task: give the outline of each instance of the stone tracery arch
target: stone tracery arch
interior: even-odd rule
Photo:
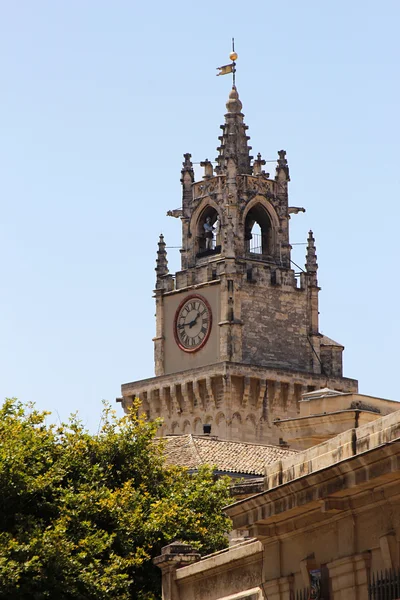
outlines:
[[[257,196],[246,205],[243,216],[245,244],[246,252],[254,253],[266,256],[272,256],[276,254],[277,233],[279,229],[279,220],[275,210],[271,203],[264,196]],[[255,240],[253,231],[255,231],[258,226],[259,232],[255,235],[259,235],[259,239]]]
[[[208,216],[210,219],[211,225],[214,225],[218,218],[220,224],[221,222],[221,217],[219,208],[216,202],[208,197],[203,199],[192,215],[190,223],[190,229],[191,235],[195,237],[195,246],[196,254],[198,254],[206,251],[206,239],[204,233],[204,225]],[[217,251],[220,245],[217,235],[214,245],[214,250]]]

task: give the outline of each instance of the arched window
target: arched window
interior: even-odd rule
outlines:
[[[266,256],[273,254],[273,233],[271,221],[268,213],[262,204],[256,204],[251,208],[247,214],[245,224],[245,230],[246,252],[248,253]]]
[[[220,234],[220,225],[218,212],[215,208],[209,205],[202,212],[197,223],[196,239],[197,249],[197,255],[203,255],[219,253],[221,249]]]

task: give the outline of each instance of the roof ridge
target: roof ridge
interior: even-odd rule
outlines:
[[[234,444],[239,444],[249,446],[254,446],[264,448],[273,448],[287,451],[296,452],[300,452],[294,449],[284,448],[278,444],[265,444],[258,442],[251,442],[245,441],[231,440],[220,438],[216,439],[204,437],[203,435],[189,434],[194,438],[198,439],[199,441],[206,440],[204,441],[221,442],[226,442]]]
[[[198,461],[198,466],[202,464],[202,458],[200,453],[197,447],[193,434],[189,434],[190,442],[190,444],[194,451],[197,457]]]

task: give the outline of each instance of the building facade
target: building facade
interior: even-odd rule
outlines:
[[[295,268],[291,259],[290,218],[305,209],[288,205],[289,168],[284,150],[279,151],[274,178],[264,171],[265,162],[259,153],[254,161],[237,88],[230,91],[216,162],[203,161],[204,176],[196,182],[190,154],[185,154],[181,174],[182,206],[167,213],[182,220],[181,271],[169,273],[165,239],[159,236],[156,272],[156,334],[154,339],[155,377],[122,385],[122,406],[127,412],[136,397],[149,418],[163,417],[160,435],[166,437],[165,450],[167,463],[183,465],[194,472],[201,463],[214,464],[216,472],[232,476],[235,502],[225,509],[232,519],[231,548],[202,559],[191,547],[177,541],[165,548],[155,562],[162,570],[163,600],[382,600],[400,599],[400,413],[396,402],[359,394],[357,381],[342,376],[342,345],[319,333],[318,268],[314,235],[309,231],[304,269]]]
[[[223,551],[202,559],[188,546],[167,546],[155,562],[163,571],[163,600],[334,600],[395,600],[400,598],[400,410],[357,428],[353,428],[328,441],[265,467],[264,491],[226,507],[236,529],[247,528],[252,538]]]

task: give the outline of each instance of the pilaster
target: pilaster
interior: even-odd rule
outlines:
[[[162,600],[180,600],[178,588],[176,584],[176,570],[181,567],[191,564],[200,560],[200,554],[195,551],[190,545],[179,542],[174,542],[166,546],[161,549],[161,555],[153,559],[153,563],[161,569],[162,573]]]
[[[263,586],[266,596],[270,600],[292,600],[293,596],[293,583],[294,579],[291,575],[286,577],[282,577],[272,580],[265,582]]]
[[[368,591],[369,573],[371,557],[369,552],[359,554],[355,554],[351,556],[347,556],[327,564],[329,571],[333,595],[333,600],[367,600],[368,596]]]

